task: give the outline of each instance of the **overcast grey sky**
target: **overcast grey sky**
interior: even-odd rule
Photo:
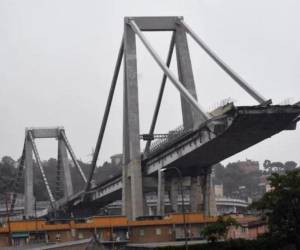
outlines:
[[[0,112],[1,116],[0,143],[0,156],[9,155],[16,159],[21,154],[24,138],[24,128],[30,126],[64,126],[68,137],[78,158],[90,160],[90,155],[98,134],[122,33],[124,16],[163,15],[181,15],[200,37],[225,61],[267,98],[272,98],[274,103],[279,103],[288,98],[292,98],[292,102],[300,101],[300,37],[299,33],[300,19],[300,2],[296,0],[160,0],[106,0],[90,0],[86,1],[66,0],[18,0],[0,0]],[[256,104],[198,48],[193,41],[189,40],[199,102],[207,109],[217,104],[220,100],[231,97],[240,105]],[[300,163],[300,129],[284,132],[234,156],[226,161],[250,159],[279,161],[294,160]],[[161,79],[161,71],[139,42],[138,44],[138,60],[141,133],[147,133]],[[109,159],[110,154],[121,152],[122,134],[122,74],[121,74],[115,97],[99,163]],[[168,81],[156,132],[163,133],[181,124],[179,94]],[[147,34],[149,38],[162,57],[166,56],[170,34]],[[45,140],[37,142],[43,159],[56,155],[56,140]]]

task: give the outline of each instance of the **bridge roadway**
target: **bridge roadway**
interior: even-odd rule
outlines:
[[[142,160],[143,176],[147,176],[156,175],[159,169],[164,168],[176,167],[180,168],[184,175],[195,175],[200,174],[202,169],[217,163],[241,151],[266,139],[284,130],[292,130],[296,128],[296,124],[300,117],[300,103],[293,105],[287,105],[281,106],[277,105],[267,106],[242,106],[236,107],[231,104],[225,108],[211,119],[202,125],[196,130],[184,133],[180,136],[174,139],[165,141],[150,150],[148,154],[142,155]],[[57,205],[62,206],[87,206],[87,203],[92,202],[93,207],[101,207],[121,198],[122,188],[122,177],[118,176],[91,189],[88,201],[81,201],[81,196],[82,192],[75,194],[67,200],[59,200]]]

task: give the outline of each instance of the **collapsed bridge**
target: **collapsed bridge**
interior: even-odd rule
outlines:
[[[62,209],[70,213],[82,214],[89,209],[91,214],[96,213],[97,209],[115,200],[122,198],[122,212],[131,219],[135,219],[146,214],[144,207],[145,203],[145,194],[151,191],[157,192],[157,214],[164,214],[164,196],[167,188],[175,212],[179,209],[177,202],[179,194],[177,187],[181,185],[182,177],[190,177],[191,212],[202,212],[208,215],[215,215],[214,195],[212,191],[211,170],[213,165],[284,130],[295,129],[300,113],[300,105],[272,105],[271,99],[266,99],[236,73],[211,50],[192,30],[185,22],[182,17],[125,17],[124,22],[124,32],[111,85],[91,166],[91,170],[87,178],[81,175],[85,183],[85,189],[78,193],[73,193],[68,189],[62,199],[54,199],[51,190],[47,188],[52,207],[48,211]],[[231,103],[221,107],[210,113],[205,111],[198,103],[196,90],[187,39],[188,34],[236,83],[259,103],[253,106],[235,106]],[[121,65],[123,58],[124,64],[123,109],[123,131],[122,174],[95,187],[91,185],[107,122]],[[163,72],[160,90],[148,134],[144,135],[140,134],[136,48],[136,36],[139,38]],[[181,100],[183,127],[163,136],[158,140],[152,143],[155,138],[155,127],[160,108],[167,79],[176,87],[180,94]],[[155,51],[142,31],[171,31],[172,35],[166,63],[161,58]],[[169,69],[174,49],[176,50],[178,77]],[[141,151],[140,140],[141,136],[147,140],[145,149]],[[19,166],[26,165],[26,158],[30,153],[23,152],[24,157]],[[76,156],[69,151],[76,166]],[[26,216],[30,216],[31,210],[27,209]],[[29,193],[25,191],[25,196],[32,197]],[[65,144],[65,137],[60,133]],[[32,140],[29,134],[29,140],[32,145]],[[172,169],[178,171],[178,176]],[[47,187],[47,178],[44,182]],[[70,181],[66,179],[67,186]]]
[[[206,171],[210,171],[209,167],[231,156],[272,136],[284,130],[291,130],[295,129],[296,123],[300,110],[300,106],[296,105],[260,107],[262,106],[238,107],[231,106],[226,108],[226,112],[213,119],[213,120],[197,130],[184,133],[170,141],[165,141],[147,154],[142,155],[142,174],[144,178],[149,177],[157,180],[152,187],[153,191],[165,193],[161,190],[161,173],[159,170],[163,168],[171,168],[175,167],[179,168],[184,176],[198,176],[207,175]],[[122,198],[122,175],[113,178],[92,189],[89,194],[89,199],[82,203],[80,197],[75,197],[70,202],[79,206],[96,207],[94,208],[103,207],[108,204]],[[203,201],[195,199],[191,201],[191,206],[201,205],[192,203]],[[209,214],[209,200],[206,200],[208,204],[205,211]],[[163,207],[157,207],[157,211],[163,211]],[[164,194],[158,195],[159,198],[163,200]],[[207,187],[207,193],[212,187]],[[210,186],[210,181],[206,185]],[[175,196],[174,200],[178,200]]]

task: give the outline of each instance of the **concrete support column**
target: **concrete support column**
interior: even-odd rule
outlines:
[[[191,212],[199,212],[203,211],[203,198],[202,189],[200,183],[200,177],[198,176],[191,176],[191,183],[190,200]]]
[[[128,165],[129,157],[130,159],[129,152],[129,144],[128,123],[128,103],[127,99],[128,99],[126,80],[126,76],[125,59],[124,61],[124,78],[123,99],[123,144],[122,165],[122,214],[127,216],[128,218],[132,218],[131,207],[131,187],[130,183],[131,183],[129,170]]]
[[[170,201],[173,212],[179,212],[178,209],[178,195],[179,183],[179,179],[175,177],[172,177],[170,185]]]
[[[124,215],[128,217],[128,218],[132,218],[131,207],[131,187],[130,183],[131,183],[130,177],[128,177],[126,169],[127,168],[124,164],[123,168],[122,179],[122,186],[123,184],[122,191],[122,215]]]
[[[123,196],[123,213],[131,219],[135,219],[136,217],[144,215],[142,177],[140,151],[140,141],[139,136],[140,132],[139,125],[138,90],[137,77],[136,46],[135,34],[129,25],[125,21],[124,32],[124,114],[123,118],[124,122],[123,131]]]
[[[165,181],[164,172],[158,171],[158,181],[157,198],[157,215],[161,215],[163,216],[165,212],[165,198]]]
[[[193,97],[197,100],[197,95],[195,86],[193,73],[191,61],[189,51],[185,29],[181,25],[177,25],[176,30],[175,38],[176,50],[177,60],[177,64],[179,79]],[[201,116],[201,114],[195,109],[181,96],[181,104],[182,108],[183,124],[185,129],[192,129],[199,125],[201,121],[205,121],[205,118]]]
[[[24,178],[25,186],[25,202],[24,213],[26,218],[28,218],[34,214],[34,206],[35,198],[33,192],[33,151],[31,141],[26,139],[25,146],[25,174]]]
[[[61,164],[60,169],[63,169],[64,183],[64,197],[70,197],[73,193],[73,188],[71,175],[70,166],[68,161],[68,157],[66,145],[62,139],[59,139],[58,142],[58,152],[60,159],[59,164]]]
[[[212,179],[211,175],[212,167],[208,167],[206,170],[205,176],[204,179],[204,214],[208,216],[211,216],[216,215],[216,206],[214,190]]]
[[[216,200],[215,197],[215,189],[214,187],[212,175],[210,173],[210,215],[212,216],[216,216],[217,214]]]

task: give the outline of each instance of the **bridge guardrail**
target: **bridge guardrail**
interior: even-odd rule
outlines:
[[[175,140],[188,133],[192,131],[190,130],[185,130],[183,126],[183,125],[180,126],[174,129],[169,132],[167,137],[165,138],[155,140],[151,145],[149,150],[148,154],[150,154],[156,151],[157,151],[163,147],[174,142]]]

